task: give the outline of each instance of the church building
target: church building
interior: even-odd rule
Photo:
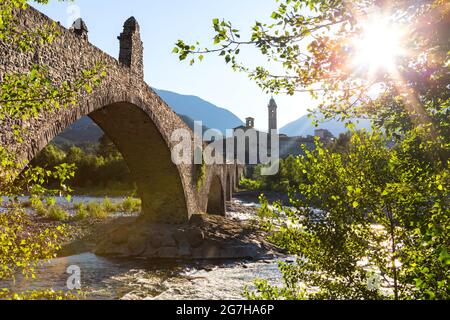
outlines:
[[[267,105],[268,117],[268,129],[267,133],[271,134],[275,131],[279,138],[279,152],[280,158],[285,158],[291,155],[295,156],[303,154],[303,151],[300,145],[306,145],[308,149],[314,149],[314,138],[313,136],[301,137],[303,136],[291,137],[283,134],[279,134],[278,131],[277,112],[278,106],[274,98],[272,97]],[[317,129],[315,132],[315,136],[318,136],[323,142],[328,142],[334,139],[334,137],[327,129]],[[243,130],[245,133],[249,130],[254,130],[257,132],[255,128],[255,118],[249,116],[246,120],[246,124],[235,128],[232,130]]]

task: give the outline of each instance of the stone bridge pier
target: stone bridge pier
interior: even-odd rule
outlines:
[[[184,122],[177,115],[144,81],[143,46],[140,36],[139,24],[133,17],[124,23],[123,31],[119,37],[120,51],[119,58],[115,59],[88,42],[87,26],[80,20],[69,30],[59,25],[55,26],[59,34],[51,45],[45,46],[37,46],[31,53],[19,53],[16,48],[7,43],[0,41],[0,80],[5,74],[26,73],[37,63],[47,66],[55,84],[65,81],[71,82],[80,78],[82,71],[100,64],[104,66],[107,74],[99,86],[90,93],[84,93],[79,96],[76,105],[54,112],[44,111],[36,118],[19,124],[27,128],[23,142],[18,142],[14,137],[12,125],[0,128],[1,144],[17,156],[18,160],[30,161],[49,143],[60,133],[83,116],[88,116],[94,120],[111,139],[122,154],[138,187],[138,193],[142,201],[142,218],[149,222],[168,223],[180,223],[187,222],[193,214],[206,213],[223,215],[225,211],[225,201],[230,200],[244,168],[236,163],[207,166],[203,182],[198,184],[198,168],[193,164],[175,165],[171,158],[171,151],[176,144],[171,138],[175,130],[182,128],[191,132]],[[54,21],[30,7],[25,10],[17,10],[15,13],[19,30],[28,30],[32,28],[43,28]]]

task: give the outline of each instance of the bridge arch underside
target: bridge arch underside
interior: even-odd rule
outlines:
[[[221,179],[218,175],[214,175],[211,180],[209,189],[207,197],[207,208],[206,213],[214,215],[220,215],[225,216],[225,209],[224,192]]]
[[[232,185],[232,181],[230,173],[228,172],[226,175],[226,181],[225,179],[226,185],[226,201],[230,201],[232,198],[232,194],[233,190]]]
[[[189,213],[180,170],[172,161],[169,147],[158,128],[147,112],[133,103],[125,102],[114,102],[99,108],[89,108],[85,107],[75,108],[63,117],[55,119],[46,129],[37,130],[34,141],[29,145],[27,154],[28,162],[32,160],[37,154],[41,150],[59,134],[82,116],[87,115],[96,123],[113,142],[124,158],[130,171],[132,177],[137,186],[138,194],[142,201],[141,218],[148,222],[167,223],[183,223],[189,221]],[[86,103],[92,107],[91,103]]]
[[[183,186],[177,166],[172,163],[170,149],[150,117],[141,109],[130,103],[122,102],[110,104],[88,115],[97,124],[114,143],[123,156],[129,168],[133,179],[137,186],[139,195],[142,201],[142,216],[146,221],[179,223],[189,220]]]

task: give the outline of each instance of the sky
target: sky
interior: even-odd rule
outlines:
[[[276,0],[170,0],[78,0],[73,3],[61,3],[53,0],[47,5],[32,5],[67,28],[80,15],[86,23],[89,30],[89,41],[96,46],[114,57],[118,57],[119,45],[117,37],[122,31],[124,21],[132,15],[137,19],[141,28],[141,35],[144,46],[144,56],[145,80],[152,87],[176,92],[182,94],[194,95],[231,111],[244,121],[246,117],[256,117],[255,126],[259,129],[267,129],[268,123],[267,105],[271,96],[266,94],[244,74],[234,71],[220,58],[214,55],[207,55],[203,62],[190,66],[188,62],[179,62],[177,55],[171,53],[177,40],[182,39],[188,43],[200,42],[202,47],[211,46],[214,33],[212,26],[212,18],[224,18],[232,22],[234,26],[241,30],[243,36],[250,34],[251,27],[255,21],[270,22],[270,15],[276,7]],[[307,113],[307,109],[313,107],[313,103],[307,94],[298,94],[294,96],[279,95],[275,96],[278,106],[278,124],[280,128]],[[267,61],[253,49],[249,48],[241,54],[244,62],[266,65]]]

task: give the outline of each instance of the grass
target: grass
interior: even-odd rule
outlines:
[[[49,198],[42,202],[39,198],[30,199],[26,205],[33,209],[38,216],[55,221],[64,221],[70,218],[75,221],[81,221],[89,218],[96,219],[105,219],[115,212],[136,213],[141,210],[141,200],[131,197],[127,197],[120,203],[114,204],[110,198],[106,197],[101,203],[93,202],[86,204],[82,202],[76,202],[72,204],[72,209],[75,213],[71,218],[70,215],[65,209],[57,204]]]
[[[253,191],[257,191],[262,190],[262,183],[259,181],[254,180],[250,179],[242,179],[240,182],[240,188],[241,186],[244,190]]]
[[[92,202],[87,205],[86,209],[89,215],[89,217],[96,219],[103,219],[107,218],[109,214],[107,210],[103,207],[103,205],[96,203]]]
[[[86,208],[85,207],[84,203],[80,202],[75,202],[77,203],[73,203],[72,207],[74,210],[78,210],[82,208]]]
[[[112,202],[108,197],[104,198],[102,205],[105,211],[109,213],[112,213],[117,211],[118,207],[112,203]]]
[[[141,200],[139,199],[128,197],[119,205],[123,212],[130,213],[139,212],[141,209]]]
[[[38,216],[42,217],[46,217],[48,214],[48,208],[44,205],[41,202],[40,204],[36,204],[32,206],[32,207]]]
[[[51,220],[56,221],[64,221],[68,219],[69,217],[69,213],[60,206],[57,205],[53,205],[48,208],[48,209],[46,217]]]
[[[68,219],[69,217],[69,213],[60,206],[56,205],[53,205],[47,206],[43,203],[39,201],[31,201],[31,206],[37,215],[40,217],[49,219],[53,221],[64,221]]]
[[[78,221],[87,219],[89,217],[89,213],[84,204],[81,204],[81,205],[77,207],[75,214],[73,217],[73,220]]]

